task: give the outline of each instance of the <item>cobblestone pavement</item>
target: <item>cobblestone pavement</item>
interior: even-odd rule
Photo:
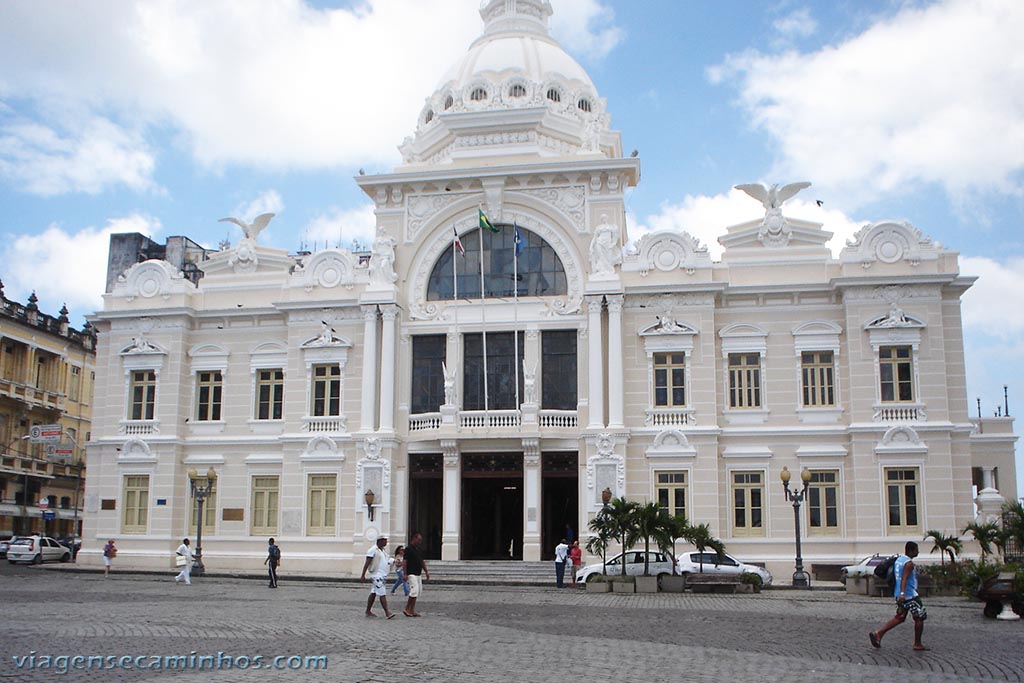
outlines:
[[[4,598],[0,634],[0,680],[134,681],[251,681],[291,679],[375,683],[415,677],[417,681],[501,682],[564,681],[568,670],[585,680],[672,681],[816,681],[1024,681],[1024,623],[984,620],[980,604],[956,598],[927,599],[929,618],[924,638],[931,652],[911,652],[912,628],[909,622],[887,636],[880,651],[871,648],[866,633],[892,616],[891,601],[827,592],[770,591],[759,595],[729,596],[587,594],[577,589],[443,586],[427,585],[419,606],[425,618],[367,619],[363,614],[368,587],[349,583],[291,582],[282,574],[280,590],[269,590],[262,581],[197,577],[192,586],[174,585],[171,573],[164,577],[64,572],[3,564],[0,575]],[[40,668],[44,655],[145,656],[182,655],[262,656],[259,668],[207,670],[74,670],[54,678],[59,668]],[[273,656],[326,656],[326,669],[275,670]],[[399,612],[405,600],[396,595],[390,605]],[[35,670],[23,659],[35,652]]]

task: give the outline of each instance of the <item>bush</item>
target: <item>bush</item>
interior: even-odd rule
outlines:
[[[740,581],[745,584],[750,584],[756,587],[761,587],[763,583],[762,578],[758,575],[754,573],[750,572],[743,572],[740,577]]]

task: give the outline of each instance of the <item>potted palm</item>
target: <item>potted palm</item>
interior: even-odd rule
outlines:
[[[661,576],[660,589],[664,592],[683,592],[685,588],[685,578],[677,573],[678,564],[676,550],[676,543],[679,538],[689,542],[691,531],[690,525],[684,514],[680,513],[673,517],[667,517],[665,524],[665,529],[668,541],[666,549],[672,560],[672,575]]]
[[[628,501],[623,497],[612,498],[605,510],[608,516],[608,521],[610,536],[618,542],[622,551],[621,559],[619,563],[621,576],[612,578],[613,583],[612,592],[634,592],[635,588],[634,577],[626,575],[626,553],[637,539],[637,531],[635,521],[635,511],[638,506],[635,502]]]
[[[668,516],[656,502],[650,502],[643,504],[638,504],[634,509],[633,518],[637,537],[644,539],[644,572],[642,576],[637,576],[635,583],[637,593],[654,593],[658,592],[659,577],[650,575],[650,564],[649,566],[651,540],[654,539],[658,548],[662,549],[668,545],[666,540]]]

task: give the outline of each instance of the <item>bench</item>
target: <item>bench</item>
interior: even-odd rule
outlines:
[[[690,588],[694,593],[737,593],[737,587],[743,583],[740,574],[696,573],[690,573],[686,575],[686,587]]]
[[[821,563],[812,563],[810,568],[815,581],[840,581],[841,569],[846,565],[841,564]]]

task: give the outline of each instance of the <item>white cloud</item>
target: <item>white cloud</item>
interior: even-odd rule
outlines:
[[[1019,305],[1018,297],[1024,290],[1024,258],[1014,258],[1002,263],[990,258],[964,256],[960,258],[961,272],[966,275],[975,275],[980,277],[963,296],[963,316],[965,327],[1005,341],[1010,340],[1018,346],[1018,351],[1023,350],[1021,337],[1024,333],[1024,306]]]
[[[303,232],[304,238],[310,248],[317,242],[323,242],[331,247],[353,249],[353,241],[357,241],[366,249],[372,244],[375,234],[376,219],[373,205],[368,204],[352,209],[340,209],[336,207],[318,215],[308,223]]]
[[[136,122],[152,135],[169,130],[202,163],[215,169],[234,163],[277,168],[322,168],[362,164],[390,165],[398,161],[397,144],[414,129],[418,113],[438,76],[461,57],[482,29],[477,0],[365,0],[352,9],[315,9],[302,0],[263,2],[257,12],[247,0],[216,0],[187,4],[172,0],[113,0],[101,3],[5,3],[0,6],[0,99],[31,103],[41,117],[65,117],[69,111],[114,112],[117,120]],[[597,0],[565,0],[556,3],[556,33],[582,51],[603,56],[618,42],[620,34],[611,23],[614,15]],[[47,192],[79,190],[83,182],[52,182]],[[136,188],[140,183],[129,176],[120,180]]]
[[[923,7],[908,2],[895,14],[845,42],[806,54],[791,52],[774,56],[750,52],[729,56],[725,63],[708,71],[710,80],[737,79],[742,103],[755,125],[773,138],[782,157],[772,176],[814,178],[817,184],[844,191],[852,202],[869,200],[878,192],[908,192],[921,183],[937,183],[953,196],[976,192],[1019,192],[1019,174],[1024,167],[1024,81],[1024,45],[1018,37],[1024,32],[1024,5],[1017,0],[948,0]]]
[[[664,203],[659,214],[647,217],[641,224],[634,221],[628,232],[630,240],[635,241],[647,233],[658,230],[686,231],[707,246],[713,259],[719,260],[724,249],[717,239],[726,233],[726,227],[762,218],[765,211],[756,201],[741,191],[732,188],[729,193],[711,196],[703,195],[688,195],[679,203]],[[862,225],[840,211],[817,206],[814,200],[797,197],[785,203],[785,216],[822,223],[824,230],[834,233],[828,245],[836,255]]]
[[[800,38],[812,35],[817,31],[817,23],[811,15],[807,8],[802,8],[792,12],[789,14],[774,21],[773,26],[776,32],[784,38]]]
[[[81,125],[73,125],[74,130],[63,132],[36,122],[19,119],[0,125],[0,174],[24,191],[44,197],[70,192],[96,194],[113,185],[124,185],[136,190],[156,189],[152,176],[155,165],[154,156],[141,136],[101,117],[93,117]]]
[[[284,209],[284,205],[282,197],[276,190],[271,189],[263,192],[253,200],[236,205],[232,212],[232,217],[240,218],[246,221],[251,221],[260,214],[271,213],[278,214]]]
[[[5,296],[25,302],[30,291],[35,290],[40,300],[40,309],[50,314],[56,314],[62,304],[66,303],[73,317],[88,314],[101,308],[106,276],[107,259],[110,234],[125,232],[138,232],[152,237],[161,230],[160,221],[149,216],[135,214],[111,219],[102,228],[86,227],[73,232],[53,223],[38,234],[32,235],[7,236],[0,250],[0,260],[4,265],[4,278]]]

